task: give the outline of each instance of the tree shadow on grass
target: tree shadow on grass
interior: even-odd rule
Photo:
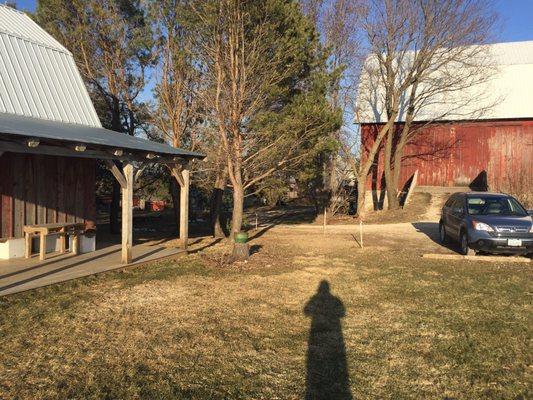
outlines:
[[[250,255],[252,255],[258,253],[259,253],[263,246],[255,244],[250,246]]]
[[[439,223],[435,222],[416,222],[411,224],[416,230],[423,233],[430,239],[435,243],[444,248],[446,248],[455,252],[459,252],[459,244],[454,241],[448,240],[447,244],[443,244],[440,240],[439,233]]]
[[[307,361],[306,400],[349,400],[353,398],[349,386],[349,378],[345,347],[341,324],[341,320],[345,315],[345,309],[341,299],[331,294],[329,283],[324,279],[320,284],[316,294],[311,297],[304,309],[305,316],[311,317],[311,327],[308,342]]]

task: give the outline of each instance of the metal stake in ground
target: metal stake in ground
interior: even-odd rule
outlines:
[[[363,248],[363,222],[364,221],[360,220],[360,244],[362,250]]]

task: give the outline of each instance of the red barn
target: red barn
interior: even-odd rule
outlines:
[[[428,119],[429,112],[422,112],[415,124],[420,130],[406,147],[403,155],[400,182],[401,187],[418,169],[418,185],[429,186],[468,186],[481,190],[485,184],[491,190],[512,192],[523,191],[532,192],[533,182],[533,41],[495,44],[488,46],[492,64],[495,68],[493,77],[479,87],[466,90],[462,93],[447,97],[447,103],[454,105],[456,95],[468,100],[467,107],[480,109],[486,106],[487,111],[472,119],[467,112],[441,120]],[[361,130],[362,155],[367,153],[381,125],[382,112],[360,102],[361,116],[358,122]],[[382,190],[383,184],[383,147],[378,154],[368,180],[368,189]],[[403,120],[399,117],[396,128],[401,128]],[[438,104],[441,109],[447,104]]]

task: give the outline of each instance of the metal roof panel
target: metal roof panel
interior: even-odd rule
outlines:
[[[18,37],[36,43],[40,44],[65,53],[70,54],[70,52],[42,28],[25,13],[0,3],[0,32]]]
[[[72,54],[69,52],[25,14],[6,6],[0,5],[0,112],[57,121],[102,127],[84,83],[78,71]]]

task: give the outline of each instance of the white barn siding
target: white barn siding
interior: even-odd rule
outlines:
[[[533,117],[533,41],[498,43],[486,45],[487,55],[487,64],[492,71],[489,79],[470,87],[466,87],[459,91],[452,91],[433,97],[420,109],[415,117],[415,121],[429,121],[437,119],[456,120],[528,119]],[[356,123],[376,123],[386,121],[386,113],[384,103],[384,89],[377,77],[372,73],[375,69],[371,54],[367,60],[367,68],[363,68],[357,102],[357,114]],[[404,99],[398,121],[403,121],[405,117],[404,113],[407,99]]]

